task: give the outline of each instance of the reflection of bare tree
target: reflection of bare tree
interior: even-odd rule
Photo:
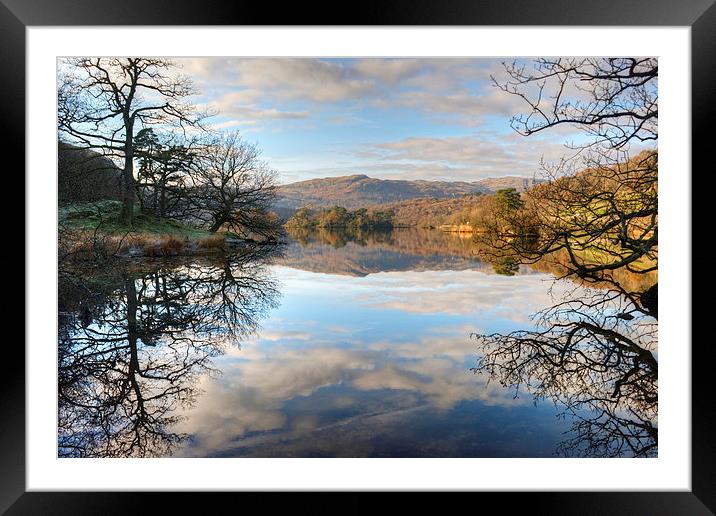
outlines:
[[[573,154],[551,164],[541,164],[547,180],[522,195],[507,190],[496,196],[492,218],[483,238],[486,255],[530,264],[576,282],[598,288],[542,311],[536,330],[478,336],[484,355],[475,369],[487,373],[505,385],[524,386],[538,398],[552,399],[574,417],[573,435],[559,449],[565,455],[610,456],[651,456],[657,453],[657,398],[656,319],[658,315],[658,127],[658,61],[654,58],[560,58],[505,64],[505,76],[492,80],[499,89],[524,101],[527,112],[512,117],[513,128],[527,136],[566,124],[583,130],[581,142],[570,145]],[[629,149],[636,142],[640,142],[636,156]]]
[[[658,365],[656,357],[657,327],[655,320],[649,317],[635,317],[630,312],[623,297],[613,292],[606,300],[604,291],[585,294],[577,300],[566,301],[539,313],[537,330],[476,336],[483,354],[473,371],[485,373],[505,386],[514,386],[516,393],[523,387],[537,399],[548,399],[565,408],[564,414],[573,417],[571,437],[562,442],[558,450],[561,454],[602,457],[629,456],[654,456],[657,450],[657,395]]]
[[[268,274],[265,256],[256,256],[257,251],[206,262],[178,265],[161,264],[138,272],[127,269],[120,270],[111,289],[96,280],[89,286],[76,278],[60,278],[59,390],[59,455],[79,457],[116,457],[168,455],[184,437],[171,429],[178,422],[177,409],[191,405],[197,394],[196,384],[199,376],[213,372],[211,358],[222,353],[226,346],[240,344],[241,340],[256,331],[259,319],[276,304],[277,284]]]

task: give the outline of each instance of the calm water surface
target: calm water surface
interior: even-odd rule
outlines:
[[[136,264],[108,279],[84,272],[81,279],[61,281],[60,312],[60,456],[296,457],[552,457],[570,425],[551,402],[538,402],[470,371],[478,358],[471,332],[490,333],[532,328],[531,314],[551,304],[561,288],[550,276],[522,268],[515,276],[500,275],[471,255],[468,242],[437,232],[403,231],[351,240],[328,234],[298,238],[278,251],[240,257]]]

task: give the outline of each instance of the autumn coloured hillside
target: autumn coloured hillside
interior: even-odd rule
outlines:
[[[357,208],[421,198],[448,199],[461,197],[467,195],[491,193],[503,188],[514,188],[519,191],[523,191],[538,182],[531,178],[515,176],[485,179],[473,182],[458,181],[388,180],[372,178],[365,175],[346,176],[315,179],[279,186],[276,207],[280,212],[293,211],[302,206],[327,207],[337,205],[347,208]]]

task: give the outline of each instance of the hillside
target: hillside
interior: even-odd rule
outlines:
[[[368,207],[368,213],[380,210],[393,212],[392,221],[393,225],[397,227],[435,227],[444,224],[462,224],[475,218],[480,210],[485,210],[489,197],[482,195],[465,195],[461,197],[440,199],[430,198],[419,198]]]
[[[280,186],[278,190],[279,201],[275,204],[277,211],[282,214],[292,211],[302,206],[327,207],[337,205],[347,208],[354,208],[391,203],[420,198],[448,199],[461,197],[470,194],[492,193],[498,189],[511,187],[522,191],[536,183],[533,179],[525,177],[516,177],[490,178],[474,182],[453,181],[397,180],[385,180],[373,178],[363,175],[352,175],[308,180]]]
[[[60,204],[75,202],[89,202],[103,200],[122,200],[121,176],[122,171],[109,159],[94,151],[81,148],[59,141],[58,146],[58,199]]]

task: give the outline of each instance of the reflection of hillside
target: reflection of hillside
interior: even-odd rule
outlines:
[[[468,269],[489,272],[494,271],[491,265],[476,258],[470,239],[461,239],[449,234],[434,230],[401,229],[388,232],[348,232],[321,230],[305,232],[295,231],[290,234],[297,241],[289,246],[281,263],[290,267],[314,272],[358,276],[364,276],[372,273],[393,271],[462,270]]]
[[[530,265],[519,265],[514,271],[505,272],[498,266],[478,257],[490,257],[491,251],[469,234],[448,233],[437,230],[410,228],[402,228],[389,231],[348,231],[321,229],[314,230],[294,229],[288,232],[295,242],[287,246],[286,253],[280,263],[289,267],[314,272],[358,276],[380,272],[401,271],[477,270],[488,273],[509,274],[549,273],[562,278],[567,270],[559,262],[565,258],[558,253],[549,258]],[[634,274],[624,270],[613,272],[614,277],[626,288],[636,291],[644,291],[658,281],[656,272],[648,274]],[[573,282],[587,286],[602,288],[599,283],[581,281],[577,278],[570,278]]]

